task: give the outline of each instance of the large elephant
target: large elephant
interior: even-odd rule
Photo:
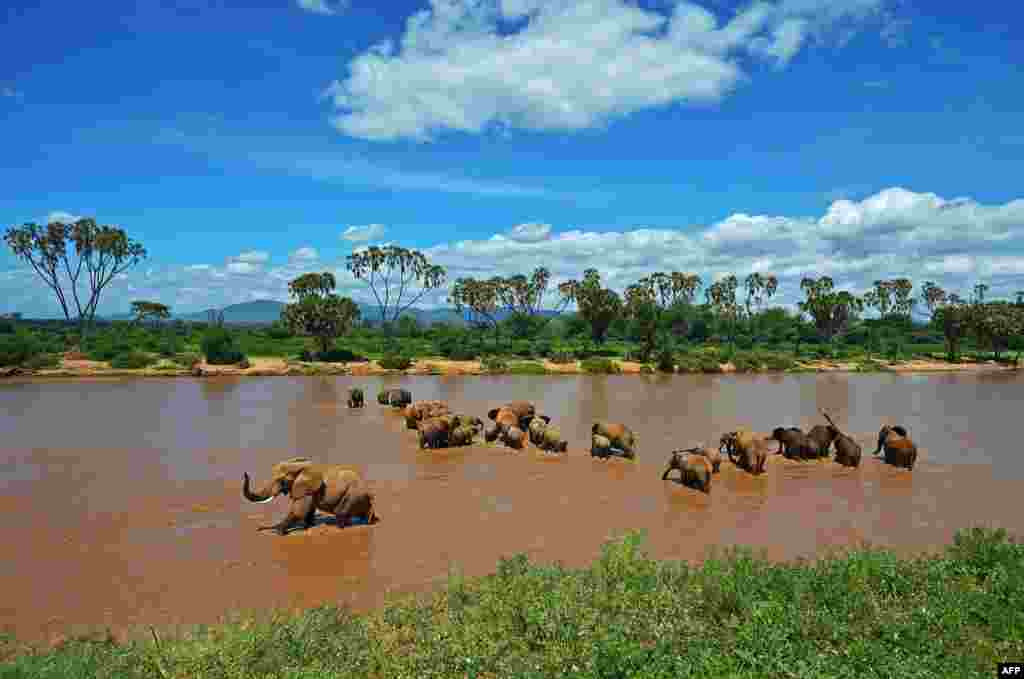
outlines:
[[[764,474],[770,439],[764,439],[756,436],[749,430],[741,429],[723,435],[720,440],[720,450],[725,449],[731,462],[755,475]]]
[[[632,459],[636,457],[636,449],[638,438],[630,428],[623,424],[598,421],[592,425],[592,435],[599,435],[607,438],[610,442],[612,448],[617,448],[623,452],[623,456],[627,458]]]
[[[449,442],[449,436],[452,428],[450,419],[444,416],[428,418],[418,424],[418,432],[419,443],[421,448],[437,448],[446,447]]]
[[[711,465],[713,473],[719,473],[722,459],[722,455],[720,450],[709,446],[696,446],[691,448],[673,451],[673,455],[677,453],[681,455],[690,454],[705,457]]]
[[[823,411],[823,414],[829,423],[828,429],[834,443],[835,451],[835,461],[842,465],[855,468],[859,467],[862,455],[862,450],[860,445],[837,427],[829,415]]]
[[[485,441],[490,443],[496,441],[502,435],[502,430],[500,426],[496,423],[486,428],[484,435]]]
[[[606,458],[612,454],[611,448],[612,448],[610,440],[606,437],[596,434],[592,434],[592,441],[591,454],[593,457]]]
[[[460,414],[453,416],[455,427],[467,427],[473,430],[475,434],[483,431],[484,425],[482,419],[477,416]]]
[[[349,394],[347,404],[348,408],[360,408],[364,407],[364,393],[361,387],[353,387],[349,389]]]
[[[666,480],[670,472],[675,469],[680,470],[680,481],[685,485],[693,487],[706,493],[710,493],[711,489],[713,471],[711,463],[705,456],[690,454],[685,454],[680,451],[674,451],[671,456],[668,463],[668,467],[663,474],[662,480]]]
[[[487,414],[488,418],[495,422],[505,429],[515,426],[521,429],[526,429],[536,412],[535,406],[531,403],[527,401],[512,401],[498,408],[491,409]]]
[[[407,405],[402,411],[406,421],[407,428],[412,429],[416,429],[419,422],[430,418],[448,414],[449,410],[447,405],[441,401],[421,401]]]
[[[822,458],[826,458],[830,456],[830,449],[836,437],[835,431],[834,427],[819,424],[814,426],[808,431],[806,435],[809,440],[813,442],[817,449],[817,457]]]
[[[524,431],[517,426],[513,426],[504,430],[501,437],[503,442],[509,447],[517,450],[523,448],[527,439]]]
[[[563,453],[567,451],[567,441],[563,438],[559,428],[548,424],[544,429],[541,435],[540,442],[536,445],[543,450]]]
[[[478,431],[474,427],[467,425],[461,425],[452,430],[449,436],[449,445],[453,447],[471,445]]]
[[[785,428],[779,426],[773,430],[770,438],[779,442],[779,448],[776,454],[782,453],[787,459],[815,459],[819,453],[819,446],[799,429],[794,427]]]
[[[550,423],[551,418],[545,415],[535,415],[530,421],[527,431],[528,431],[530,442],[539,447],[543,438],[543,433],[545,429]]]
[[[906,429],[898,425],[894,426],[884,425],[879,433],[877,450],[873,454],[877,456],[884,448],[884,461],[888,464],[912,470],[916,462],[918,450],[916,446],[909,436]]]
[[[270,480],[258,490],[251,490],[249,474],[245,473],[243,477],[243,495],[248,501],[264,503],[270,501],[279,495],[288,495],[292,501],[289,512],[283,520],[271,526],[261,526],[258,530],[273,530],[283,536],[292,527],[300,523],[305,528],[311,527],[317,510],[334,514],[339,527],[345,527],[355,518],[365,519],[367,523],[374,523],[377,518],[374,509],[374,495],[368,488],[357,472],[340,465],[315,463],[309,458],[298,457],[280,462],[272,467]]]

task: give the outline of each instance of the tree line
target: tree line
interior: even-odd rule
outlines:
[[[681,340],[707,338],[699,329],[711,317],[731,347],[740,335],[757,337],[773,316],[764,308],[779,291],[779,279],[769,272],[753,272],[741,279],[733,274],[707,283],[698,273],[673,271],[652,273],[627,286],[622,294],[605,286],[598,271],[591,268],[551,289],[551,272],[539,266],[532,273],[482,278],[460,277],[449,284],[446,270],[418,250],[393,246],[364,248],[347,256],[346,267],[353,277],[367,286],[379,310],[379,322],[388,334],[403,321],[403,314],[428,295],[447,290],[446,298],[474,329],[493,332],[498,343],[503,325],[515,336],[534,336],[553,318],[575,304],[575,321],[584,323],[594,344],[603,344],[614,324],[629,323],[640,344],[640,359],[647,360],[658,351],[671,351]],[[986,299],[989,286],[978,282],[968,299],[926,280],[915,295],[913,281],[903,278],[877,280],[862,296],[837,288],[830,276],[805,276],[800,283],[801,296],[788,338],[796,341],[817,339],[831,345],[859,321],[864,310],[876,310],[880,321],[911,324],[912,310],[923,305],[932,326],[942,333],[949,359],[958,359],[964,339],[970,336],[999,355],[1024,334],[1024,290],[1015,294],[1015,301]],[[29,224],[8,228],[4,239],[15,256],[27,262],[53,292],[67,321],[77,321],[83,338],[93,323],[102,293],[114,279],[140,263],[148,253],[122,229],[85,218],[72,223]],[[322,354],[363,319],[355,301],[337,294],[335,276],[330,272],[302,274],[288,284],[291,301],[282,312],[281,323],[292,332],[313,336]],[[135,323],[169,318],[170,308],[158,302],[138,300],[131,302]],[[867,347],[877,347],[881,325],[868,323]],[[808,337],[808,324],[817,337]]]

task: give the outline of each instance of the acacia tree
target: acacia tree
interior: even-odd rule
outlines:
[[[926,281],[922,286],[921,295],[921,299],[928,311],[930,319],[934,320],[936,311],[947,301],[947,292],[932,281]]]
[[[430,291],[441,288],[444,284],[447,274],[443,266],[431,264],[422,252],[395,246],[371,246],[346,257],[347,268],[355,278],[368,284],[379,306],[381,321],[385,326],[394,321]],[[403,306],[403,300],[407,293],[412,295]]]
[[[912,294],[913,288],[912,282],[906,278],[899,278],[889,281],[889,287],[892,292],[893,308],[894,312],[908,321],[911,319],[911,314],[916,302]]]
[[[763,275],[759,272],[754,272],[745,277],[744,284],[747,293],[745,303],[746,310],[751,326],[751,334],[753,334],[754,314],[754,308],[759,313],[764,303],[776,293],[778,286],[778,279],[772,274]]]
[[[836,335],[848,328],[855,316],[863,307],[863,301],[847,291],[834,291],[834,280],[826,275],[817,279],[806,277],[801,280],[801,289],[805,291],[806,299],[798,304],[799,309],[811,317],[817,330],[826,340],[831,345]]]
[[[281,320],[292,332],[312,335],[319,346],[321,354],[327,354],[336,338],[345,335],[360,316],[360,310],[354,301],[347,297],[341,297],[334,293],[336,282],[334,275],[329,272],[304,274],[291,281],[288,286],[290,295],[296,298],[296,302],[287,304],[281,312]]]
[[[592,339],[599,344],[604,342],[610,325],[622,311],[622,298],[614,291],[601,286],[600,275],[596,269],[590,268],[585,271],[582,281],[574,279],[563,282],[558,286],[559,292],[566,304],[576,302],[580,316],[590,325]]]
[[[471,277],[464,277],[456,280],[448,299],[455,307],[457,311],[466,313],[468,321],[481,329],[486,328],[488,324],[493,325],[495,332],[495,340],[497,344],[499,337],[499,327],[497,314],[502,305],[505,294],[504,288],[506,283],[502,277],[495,277],[485,280],[478,280]]]
[[[989,347],[994,353],[996,362],[1000,360],[1000,354],[1009,348],[1011,339],[1024,333],[1024,315],[1019,308],[1006,301],[994,301],[987,303],[974,305],[970,314],[970,322],[978,339],[980,345]]]
[[[938,303],[933,315],[933,323],[942,329],[946,347],[947,357],[950,362],[959,360],[961,343],[971,326],[971,306],[961,299],[959,295],[953,293],[945,297]]]
[[[711,284],[705,292],[708,305],[722,318],[729,324],[729,331],[730,345],[735,343],[736,326],[740,316],[740,307],[736,299],[736,293],[738,286],[738,278],[731,274]]]
[[[93,323],[102,292],[115,279],[146,257],[146,250],[141,244],[129,238],[124,230],[115,226],[99,225],[92,218],[84,218],[71,223],[51,222],[45,228],[33,223],[26,223],[19,227],[10,227],[3,238],[15,256],[28,262],[56,296],[66,320],[71,321],[74,313],[81,335]],[[79,291],[79,281],[83,279],[88,287],[87,294]]]
[[[170,316],[170,308],[162,303],[140,300],[131,302],[131,312],[134,316],[133,323],[143,324],[147,319],[154,319],[154,324],[158,325],[161,320],[167,320]]]

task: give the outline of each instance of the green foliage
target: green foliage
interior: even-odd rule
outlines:
[[[188,368],[191,368],[195,365],[202,362],[202,356],[196,353],[183,353],[175,357],[175,362]]]
[[[201,351],[206,358],[206,362],[211,365],[229,365],[239,363],[245,356],[238,348],[233,336],[228,329],[221,327],[211,327],[203,335],[200,343]]]
[[[51,353],[37,353],[24,360],[23,365],[27,368],[36,370],[42,369],[57,368],[60,364],[60,358],[57,354]]]
[[[142,369],[148,367],[156,362],[154,358],[149,354],[138,351],[132,351],[116,356],[111,360],[110,364],[112,368],[121,369]]]
[[[285,324],[280,321],[276,321],[265,331],[267,336],[271,339],[279,340],[293,338],[294,334]]]
[[[502,373],[507,371],[509,367],[508,361],[498,356],[486,356],[481,362],[481,366],[485,371],[493,373]]]
[[[0,335],[7,334],[11,334],[15,333],[16,329],[15,324],[13,320],[4,318],[0,318]]]
[[[13,366],[22,365],[32,357],[42,352],[41,344],[33,334],[28,332],[17,332],[13,333],[0,335],[0,366]]]
[[[405,370],[412,366],[412,360],[406,356],[394,354],[390,354],[383,357],[379,362],[380,366],[385,369],[392,370]]]
[[[575,362],[576,360],[575,356],[569,352],[562,350],[555,351],[549,356],[549,360],[553,363],[558,364],[566,364]]]
[[[346,348],[333,348],[326,352],[313,352],[307,349],[300,354],[300,360],[307,362],[326,362],[331,363],[364,362],[368,361],[367,357],[358,354]]]
[[[589,358],[581,362],[581,367],[584,372],[599,374],[617,374],[622,372],[616,361],[605,358]]]
[[[352,677],[553,677],[671,679],[678,677],[798,677],[803,678],[990,677],[997,661],[1024,657],[1024,547],[1001,531],[974,529],[958,533],[943,553],[902,559],[887,550],[859,549],[811,562],[779,563],[753,557],[749,550],[731,549],[694,567],[683,561],[654,561],[644,553],[642,536],[635,533],[605,545],[599,559],[583,570],[534,563],[521,554],[500,560],[493,575],[468,580],[454,571],[443,589],[429,597],[393,599],[381,610],[360,616],[338,607],[324,606],[296,615],[281,613],[205,629],[188,636],[124,643],[76,638],[55,649],[33,653],[1,648],[0,676],[30,679],[192,677],[277,677],[344,679]]]
[[[507,372],[513,375],[545,375],[549,373],[543,364],[535,362],[514,362],[509,365]]]
[[[667,349],[663,349],[658,353],[657,360],[657,370],[660,372],[671,373],[675,372],[675,360],[672,352]]]

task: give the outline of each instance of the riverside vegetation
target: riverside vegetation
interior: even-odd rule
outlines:
[[[809,562],[772,563],[741,549],[715,555],[698,566],[647,559],[642,550],[642,535],[635,533],[607,544],[598,560],[585,570],[532,564],[522,555],[502,560],[492,576],[466,580],[453,571],[445,588],[429,596],[392,599],[381,611],[359,615],[334,607],[320,607],[297,615],[281,612],[244,617],[163,640],[154,629],[149,639],[119,643],[111,639],[72,639],[44,651],[27,651],[8,641],[0,678],[255,677],[615,677],[660,678],[724,676],[739,677],[990,677],[997,662],[1024,656],[1024,547],[1001,531],[977,528],[959,533],[943,553],[904,558],[867,547]]]

